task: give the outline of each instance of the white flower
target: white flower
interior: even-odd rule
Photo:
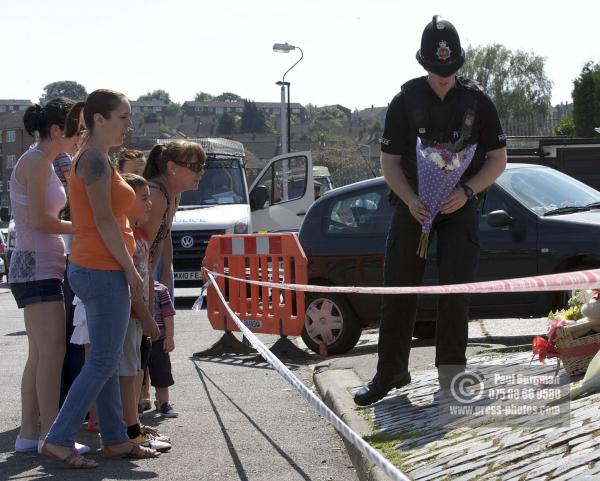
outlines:
[[[593,297],[594,292],[592,290],[578,289],[573,292],[573,297],[574,297],[581,303],[586,303],[591,301]]]
[[[452,160],[452,162],[453,170],[460,167],[460,159],[458,155],[456,154],[454,154]]]
[[[440,168],[444,168],[445,164],[442,155],[437,152],[432,152],[428,154],[428,158],[437,166]]]

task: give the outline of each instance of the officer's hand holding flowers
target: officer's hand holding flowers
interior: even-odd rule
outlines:
[[[458,186],[450,194],[446,200],[442,205],[440,212],[442,214],[449,214],[458,210],[464,206],[468,200],[468,199],[464,190],[462,187]]]
[[[410,212],[415,219],[421,224],[425,223],[431,219],[431,215],[425,205],[422,203],[417,195],[415,195],[410,201],[408,205]]]

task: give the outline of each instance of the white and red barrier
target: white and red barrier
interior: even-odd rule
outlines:
[[[497,293],[543,291],[564,291],[576,289],[600,289],[600,269],[589,270],[502,280],[469,283],[446,285],[426,286],[388,287],[322,286],[316,285],[278,283],[238,278],[225,274],[206,270],[214,276],[235,280],[259,286],[308,292],[326,292],[387,295],[392,294],[443,294],[466,293],[472,294],[483,293]]]

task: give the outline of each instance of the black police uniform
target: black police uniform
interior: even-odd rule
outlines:
[[[506,142],[496,109],[489,97],[483,93],[476,83],[457,76],[455,85],[442,101],[429,85],[426,76],[408,81],[389,105],[381,145],[382,153],[402,155],[401,164],[404,175],[417,194],[418,188],[416,153],[416,137],[439,142],[455,142],[463,137],[467,144],[478,144],[474,158],[461,179],[463,183],[477,173],[485,161],[486,152],[504,147]],[[432,231],[437,237],[437,262],[440,284],[471,283],[475,278],[479,254],[478,200],[474,196],[460,209],[450,214],[439,214],[434,218]],[[417,305],[417,295],[383,296],[379,337],[377,375],[382,379],[408,376],[408,362]],[[426,261],[416,254],[422,227],[411,214],[407,206],[392,193],[391,198],[396,205],[387,240],[384,273],[384,286],[413,286],[421,284]],[[466,362],[465,354],[468,336],[468,296],[461,294],[439,295],[436,331],[436,366],[464,366]],[[447,381],[440,368],[440,383],[444,388]]]

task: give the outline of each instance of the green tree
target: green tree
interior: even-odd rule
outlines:
[[[305,114],[307,121],[311,122],[315,119],[319,109],[316,105],[309,103],[305,105]]]
[[[241,117],[240,133],[265,133],[270,131],[266,116],[263,111],[257,108],[255,102],[247,100],[244,103],[244,108]]]
[[[158,100],[167,103],[171,103],[171,101],[169,93],[161,89],[156,90],[152,91],[140,96],[137,100],[140,101]]]
[[[574,88],[572,93],[573,105],[573,119],[576,136],[589,137],[598,135],[593,128],[600,126],[600,64],[595,64],[592,62],[587,62],[584,66],[580,75],[574,82]]]
[[[226,112],[225,111],[218,119],[216,130],[217,135],[230,135],[235,133],[235,124],[236,124],[234,116]]]
[[[55,97],[63,96],[77,101],[84,100],[87,95],[86,90],[84,86],[74,81],[70,81],[57,81],[49,84],[44,87],[42,95],[39,102],[43,104]]]
[[[562,117],[559,121],[554,130],[555,134],[570,137],[575,137],[575,126],[573,116],[572,114],[567,114]]]
[[[166,106],[164,110],[164,114],[168,116],[178,116],[182,114],[183,110],[181,104],[172,102],[171,102],[166,105]]]
[[[194,101],[199,102],[205,102],[214,100],[214,96],[208,93],[200,91],[201,92],[196,93],[195,98],[194,96]]]
[[[545,58],[538,56],[531,52],[526,52],[519,50],[513,51],[500,44],[492,44],[484,46],[468,46],[465,53],[466,61],[459,74],[473,80],[477,81],[494,102],[501,118],[515,117],[534,114],[547,114],[551,108],[551,95],[552,83],[547,77],[545,71]]]
[[[317,120],[321,120],[330,121],[337,125],[337,124],[341,125],[347,118],[346,114],[342,110],[335,106],[324,106],[317,109],[315,117]]]
[[[223,93],[219,95],[214,98],[215,101],[227,101],[231,102],[242,101],[242,99],[239,95],[229,92],[223,92]]]

